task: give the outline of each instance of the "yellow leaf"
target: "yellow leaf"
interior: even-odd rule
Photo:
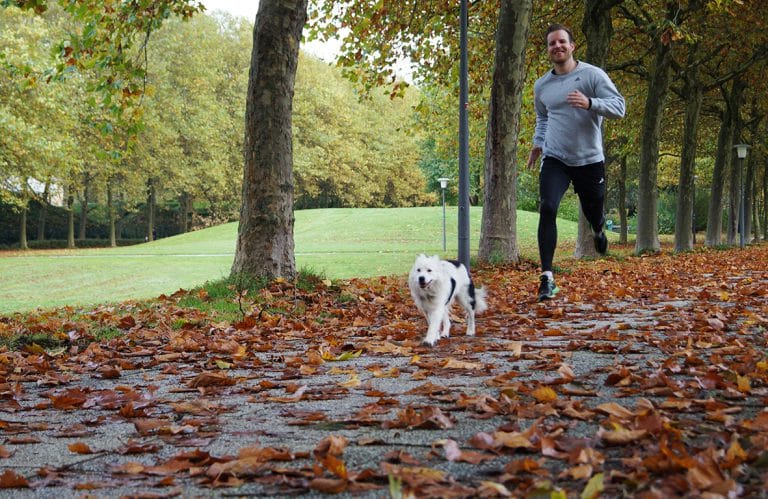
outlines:
[[[357,358],[362,354],[362,350],[358,350],[353,352],[345,352],[334,357],[330,352],[324,350],[320,352],[323,360],[330,361],[343,361],[352,359]]]
[[[357,374],[353,373],[354,374],[351,374],[348,380],[339,384],[339,386],[347,388],[353,388],[357,387],[361,385],[361,382]]]
[[[737,380],[738,390],[743,393],[751,393],[751,385],[750,380],[748,376],[743,376],[737,375]]]
[[[230,369],[232,365],[231,363],[221,360],[215,360],[215,363],[219,369]]]
[[[604,473],[598,473],[591,478],[584,489],[581,494],[581,499],[595,499],[603,492],[604,488]]]
[[[556,392],[552,388],[548,387],[540,387],[532,392],[532,396],[539,402],[551,402],[556,401],[558,397]]]

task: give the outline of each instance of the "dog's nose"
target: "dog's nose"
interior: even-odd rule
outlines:
[[[420,284],[424,284],[425,282],[425,277],[423,276],[419,276],[419,282]]]

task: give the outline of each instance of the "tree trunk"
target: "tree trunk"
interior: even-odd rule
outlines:
[[[74,195],[72,192],[72,188],[70,185],[69,190],[67,197],[67,220],[68,224],[67,235],[67,248],[71,249],[75,249],[75,234],[74,207]]]
[[[484,203],[478,257],[481,261],[519,262],[519,251],[517,246],[516,213],[516,185],[517,167],[516,163],[520,113],[523,99],[522,95],[525,78],[525,52],[532,11],[532,0],[506,0],[501,2],[495,42],[495,58],[485,150]]]
[[[768,169],[764,166],[763,169],[763,201],[762,206],[763,210],[762,214],[763,214],[762,220],[763,220],[762,226],[763,240],[768,240]],[[763,161],[763,166],[765,164]]]
[[[627,188],[626,190],[628,172],[627,161],[627,155],[625,154],[621,156],[620,165],[619,192],[618,206],[620,222],[620,238],[619,242],[622,244],[627,244],[628,240],[628,221],[626,201],[627,199]]]
[[[658,202],[657,181],[660,133],[662,117],[671,79],[672,48],[669,43],[664,43],[660,33],[654,38],[655,50],[654,62],[648,87],[641,130],[641,144],[637,220],[635,253],[657,252],[661,249],[658,234],[657,206]],[[668,18],[673,18],[675,12],[667,13]]]
[[[44,191],[41,198],[40,205],[38,214],[37,235],[37,240],[42,242],[45,238],[45,227],[47,215],[47,210],[49,203],[49,193],[50,181],[45,183]]]
[[[149,178],[147,182],[147,226],[146,241],[150,242],[155,240],[155,236],[156,232],[155,227],[155,216],[156,192],[153,178]]]
[[[90,199],[90,186],[92,178],[90,174],[86,172],[84,176],[83,195],[81,201],[81,208],[79,224],[79,231],[78,240],[85,240],[86,236],[88,209]]]
[[[584,34],[587,48],[585,56],[586,62],[603,68],[607,60],[610,44],[613,34],[611,8],[619,4],[624,0],[584,0],[584,15],[582,21],[582,30]],[[597,254],[593,239],[593,230],[583,213],[579,203],[578,229],[574,257],[579,258],[595,258]],[[608,181],[606,168],[606,182]]]
[[[21,210],[20,217],[19,245],[21,250],[28,250],[29,248],[28,244],[27,229],[28,207],[28,202],[27,200]]]
[[[293,232],[294,222],[293,205],[292,140],[292,109],[295,79],[302,30],[307,18],[307,0],[261,0],[255,22],[246,109],[245,156],[242,202],[235,257],[232,268],[232,274],[243,274],[271,278],[282,277],[293,279],[296,275]]]
[[[718,142],[714,168],[708,209],[707,228],[705,244],[710,247],[720,245],[723,231],[722,222],[723,200],[728,172],[728,167],[731,162],[733,149],[735,121],[735,115],[738,111],[745,86],[741,80],[737,79],[733,82],[730,92],[725,92],[724,101],[726,105],[718,135]]]
[[[115,220],[115,213],[113,204],[112,180],[108,178],[106,187],[107,195],[107,207],[109,223],[109,241],[110,247],[116,247],[117,245],[116,239]]]
[[[693,211],[695,207],[695,164],[698,135],[699,118],[703,100],[703,89],[699,80],[699,65],[696,61],[698,54],[698,43],[694,43],[690,48],[684,93],[687,97],[685,112],[683,142],[676,209],[675,228],[675,252],[691,251],[694,245],[693,234]]]
[[[189,216],[191,212],[191,197],[189,193],[185,191],[181,194],[179,202],[180,208],[179,207],[180,223],[180,233],[185,233],[189,231]]]

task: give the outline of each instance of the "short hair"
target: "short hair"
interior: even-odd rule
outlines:
[[[553,24],[549,26],[545,35],[545,44],[547,41],[548,35],[553,32],[561,30],[565,31],[568,35],[569,42],[573,44],[574,38],[571,29],[565,25],[561,24]]]

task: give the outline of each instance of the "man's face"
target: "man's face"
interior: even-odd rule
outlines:
[[[564,30],[557,30],[548,34],[547,39],[547,49],[550,60],[553,64],[562,64],[572,57],[575,46],[569,39],[568,33]]]

